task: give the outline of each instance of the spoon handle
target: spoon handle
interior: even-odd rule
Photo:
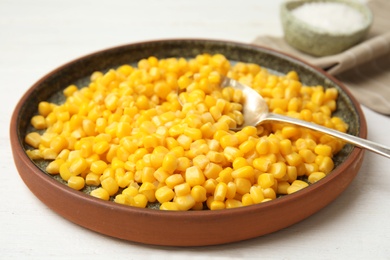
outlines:
[[[276,121],[283,122],[305,127],[314,130],[325,133],[343,140],[358,147],[366,149],[386,157],[390,159],[390,148],[368,140],[351,135],[335,130],[316,124],[286,116],[281,115],[277,114],[269,113],[266,118],[262,119],[265,121]]]

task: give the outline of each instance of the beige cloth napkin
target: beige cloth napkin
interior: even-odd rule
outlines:
[[[345,84],[348,88],[361,104],[373,110],[383,114],[390,115],[390,17],[390,0],[372,0],[367,3],[374,16],[373,24],[368,35],[365,40],[358,44],[339,54],[317,58],[301,52],[288,45],[283,38],[268,36],[260,36],[255,39],[253,43],[272,48],[298,57],[312,64],[322,68]]]

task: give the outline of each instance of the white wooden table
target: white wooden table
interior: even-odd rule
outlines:
[[[240,258],[271,259],[390,259],[390,182],[389,159],[367,152],[361,169],[357,177],[345,192],[334,202],[313,216],[295,225],[273,234],[233,244],[195,248],[181,248],[150,246],[123,241],[105,236],[77,226],[53,212],[37,199],[22,182],[14,165],[9,140],[9,125],[12,112],[17,102],[32,84],[51,70],[82,55],[113,46],[148,40],[175,38],[208,38],[249,43],[257,36],[262,34],[283,35],[279,19],[279,7],[281,0],[254,0],[240,1],[228,0],[208,1],[204,0],[192,1],[169,0],[165,1],[144,0],[140,1],[125,0],[101,1],[72,0],[62,1],[40,0],[0,0],[0,7],[0,174],[0,259],[54,259],[58,258],[75,259],[158,259],[236,259]],[[390,118],[363,108],[367,120],[369,133],[368,138],[376,142],[390,145]]]

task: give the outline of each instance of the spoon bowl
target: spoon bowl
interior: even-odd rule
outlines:
[[[269,112],[268,106],[266,102],[260,94],[252,88],[231,78],[225,77],[221,83],[221,87],[229,87],[229,86],[242,91],[245,98],[243,108],[244,123],[233,130],[239,130],[246,126],[256,126],[267,121],[274,121],[292,124],[304,127],[336,137],[356,146],[362,148],[366,149],[386,157],[390,158],[390,148],[373,142],[368,140],[344,133],[313,123],[295,118]]]

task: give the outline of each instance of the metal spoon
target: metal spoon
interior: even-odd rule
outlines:
[[[225,77],[221,83],[221,87],[226,87],[230,86],[234,88],[242,90],[245,97],[245,101],[243,107],[244,124],[233,130],[238,130],[245,126],[256,126],[267,121],[275,121],[287,123],[305,127],[314,130],[325,133],[343,140],[358,147],[366,149],[386,157],[390,158],[390,148],[371,141],[347,134],[316,124],[290,117],[272,113],[269,112],[266,102],[259,93],[250,87],[243,84],[233,79]]]

